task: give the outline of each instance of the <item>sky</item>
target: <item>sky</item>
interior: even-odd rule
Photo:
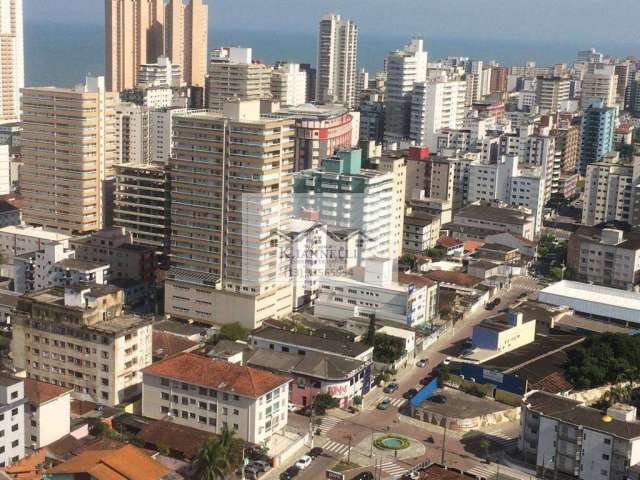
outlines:
[[[426,36],[468,38],[515,39],[529,41],[583,43],[587,46],[597,46],[598,41],[614,44],[637,45],[640,40],[640,31],[637,27],[640,16],[640,2],[636,0],[207,0],[210,12],[210,29],[261,30],[292,32],[314,31],[319,17],[330,12],[338,13],[356,22],[362,34],[396,34],[404,36],[421,33]],[[25,20],[29,22],[46,22],[103,24],[104,0],[24,0]]]

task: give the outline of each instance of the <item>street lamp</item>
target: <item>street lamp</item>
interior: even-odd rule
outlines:
[[[353,439],[353,435],[352,434],[348,434],[344,437],[347,439],[348,439],[348,452],[347,463],[350,464],[351,445],[352,439]]]
[[[445,464],[445,460],[446,444],[446,439],[448,424],[448,417],[444,417],[445,424],[444,425],[444,431],[442,449],[441,460],[441,464],[444,468]]]

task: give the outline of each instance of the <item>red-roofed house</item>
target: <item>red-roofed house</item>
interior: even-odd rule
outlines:
[[[437,241],[437,246],[445,250],[445,254],[448,256],[460,256],[464,254],[464,242],[458,239],[452,237],[446,236],[441,236]]]
[[[238,365],[192,353],[181,353],[153,364],[143,370],[143,387],[142,414],[151,418],[161,419],[171,416],[176,423],[220,434],[225,427],[235,431],[239,437],[256,444],[260,444],[285,427],[287,420],[288,394],[290,379],[264,370]]]
[[[24,381],[25,395],[27,402],[25,409],[25,415],[30,417],[25,423],[25,445],[34,449],[38,449],[50,444],[69,434],[70,430],[71,402],[71,389],[48,383],[27,377]]]

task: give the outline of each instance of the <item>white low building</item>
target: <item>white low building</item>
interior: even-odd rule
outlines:
[[[28,420],[25,425],[25,445],[35,450],[50,444],[69,434],[70,430],[71,404],[71,395],[72,389],[30,378],[26,378],[25,383],[25,396],[27,400],[27,414]]]
[[[1,373],[0,378],[0,419],[0,452],[0,467],[5,467],[17,462],[24,457],[25,453],[24,431],[25,427],[25,400],[24,383],[23,379]]]

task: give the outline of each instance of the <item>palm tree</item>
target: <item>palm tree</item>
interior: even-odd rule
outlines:
[[[227,476],[231,469],[229,461],[228,451],[223,444],[220,438],[210,437],[201,447],[196,458],[195,465],[195,478],[199,480],[224,480]]]

